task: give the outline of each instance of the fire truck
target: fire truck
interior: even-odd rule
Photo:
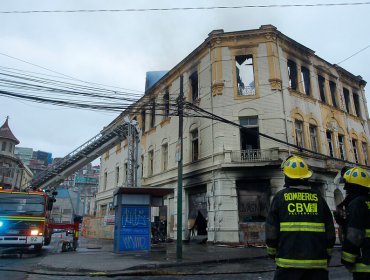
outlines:
[[[74,216],[74,223],[53,223],[51,219],[51,213],[57,192],[45,192],[41,190],[23,192],[0,189],[0,247],[17,247],[17,248],[33,246],[36,251],[40,251],[43,245],[50,245],[52,235],[54,229],[59,229],[72,231],[73,235],[72,241],[63,241],[62,247],[62,251],[72,250],[76,250],[78,244],[79,230],[79,226],[82,221],[82,216]]]
[[[5,190],[0,190],[0,247],[27,247],[34,246],[34,250],[41,250],[42,246],[50,244],[53,229],[52,229],[50,221],[52,207],[55,200],[54,196],[42,191],[34,191],[24,192]]]

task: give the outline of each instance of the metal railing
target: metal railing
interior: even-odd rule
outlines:
[[[263,149],[265,150],[257,149],[248,149],[250,150],[246,150],[232,151],[231,156],[231,161],[234,162],[255,162],[264,161],[277,160],[278,158],[278,150],[276,149]]]

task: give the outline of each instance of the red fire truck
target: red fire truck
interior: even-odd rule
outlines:
[[[43,245],[47,245],[51,242],[52,228],[49,226],[50,222],[50,213],[54,201],[54,197],[48,195],[47,193],[38,191],[22,192],[4,190],[0,190],[0,247],[26,247],[33,246],[37,250],[41,250]]]

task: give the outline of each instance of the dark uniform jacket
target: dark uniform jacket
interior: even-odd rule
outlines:
[[[328,206],[324,199],[316,192],[307,187],[302,187],[298,186],[285,188],[277,193],[272,202],[266,222],[266,239],[268,254],[275,259],[277,266],[284,268],[301,268],[308,269],[327,268],[328,263],[335,240],[335,232],[332,215]]]
[[[351,267],[351,272],[370,272],[370,195],[359,195],[351,200],[346,208],[346,217],[344,225],[344,239],[342,249],[342,261],[347,267]]]

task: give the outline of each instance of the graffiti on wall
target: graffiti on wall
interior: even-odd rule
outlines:
[[[149,207],[122,207],[122,224],[120,234],[120,250],[125,251],[132,251],[149,250],[150,246],[150,211]]]

